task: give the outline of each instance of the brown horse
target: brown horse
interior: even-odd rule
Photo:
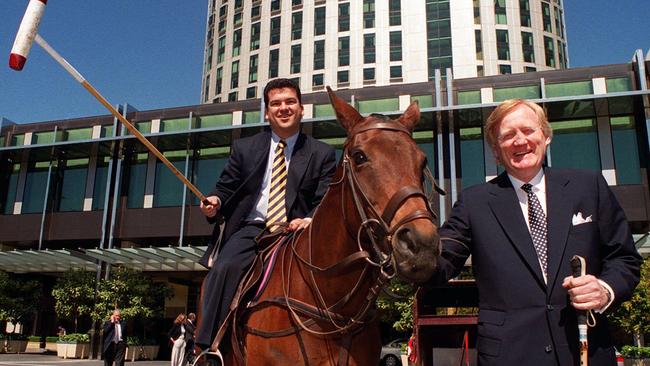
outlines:
[[[395,274],[410,282],[421,283],[430,277],[436,266],[440,250],[438,233],[427,198],[422,190],[426,158],[410,135],[421,114],[415,102],[398,119],[392,120],[382,115],[371,115],[365,118],[327,88],[338,120],[347,132],[343,155],[328,191],[314,215],[311,225],[279,249],[277,263],[263,292],[238,313],[232,324],[234,332],[233,349],[225,358],[225,365],[378,365],[381,344],[374,304],[379,292]]]

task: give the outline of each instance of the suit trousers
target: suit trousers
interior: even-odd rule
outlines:
[[[121,341],[118,343],[112,342],[108,347],[104,353],[103,358],[104,356],[104,366],[112,366],[115,362],[115,366],[124,366],[126,349],[126,342]]]
[[[203,281],[201,308],[202,318],[198,326],[198,333],[194,342],[203,347],[210,345],[219,328],[223,323],[228,313],[240,280],[249,268],[256,254],[256,246],[255,237],[263,231],[262,225],[245,224],[224,243],[220,247],[216,260]]]

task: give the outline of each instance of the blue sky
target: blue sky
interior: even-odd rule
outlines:
[[[178,1],[164,0],[125,0],[97,1],[50,0],[38,32],[113,104],[128,102],[139,110],[146,110],[198,104],[200,100],[201,74],[207,5],[205,0]],[[37,45],[33,47],[24,70],[16,73],[7,66],[8,57],[18,27],[26,8],[27,0],[0,0],[0,116],[19,123],[46,121],[109,114],[100,104]],[[640,47],[646,54],[650,48],[650,0],[565,0],[565,13],[571,66],[576,67],[629,62],[635,50]]]

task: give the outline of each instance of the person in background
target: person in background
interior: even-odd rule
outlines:
[[[117,366],[124,366],[126,347],[126,323],[121,318],[121,311],[115,308],[109,320],[104,323],[103,328],[103,334],[104,338],[102,355],[104,359],[104,366],[112,366],[113,362]]]
[[[599,171],[590,171],[544,167],[545,152],[552,139],[552,131],[544,110],[533,102],[516,99],[504,101],[491,113],[485,126],[487,140],[498,163],[504,166],[505,172],[488,182],[465,189],[455,204],[449,217],[439,231],[443,247],[438,269],[431,280],[432,285],[443,283],[457,276],[470,256],[479,296],[477,351],[479,366],[498,365],[573,366],[579,364],[579,348],[576,310],[589,310],[594,314],[596,325],[589,329],[589,366],[616,364],[614,350],[605,314],[611,307],[629,299],[639,281],[641,258],[635,247],[628,222],[612,191]],[[585,258],[587,275],[573,278],[569,260],[576,254]]]
[[[168,336],[172,345],[171,361],[170,364],[172,366],[183,366],[185,363],[186,332],[185,323],[186,317],[184,313],[180,313],[175,320],[171,328],[168,333]]]
[[[185,351],[185,359],[187,363],[192,363],[194,360],[194,350],[195,340],[194,342],[196,325],[195,322],[196,317],[195,313],[189,313],[186,320],[185,325],[186,334],[185,337],[186,342]]]

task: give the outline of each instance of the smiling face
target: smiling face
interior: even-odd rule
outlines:
[[[539,121],[537,114],[528,106],[521,104],[515,107],[506,114],[498,125],[495,131],[497,140],[494,149],[494,154],[498,161],[503,165],[509,174],[522,181],[527,182],[532,179],[542,166],[544,159],[546,148],[551,143],[551,137],[546,135]]]
[[[268,105],[265,112],[265,117],[270,123],[272,129],[280,138],[287,138],[299,132],[300,124],[304,111],[303,107],[299,100],[296,90],[286,87],[281,88],[268,90]]]

